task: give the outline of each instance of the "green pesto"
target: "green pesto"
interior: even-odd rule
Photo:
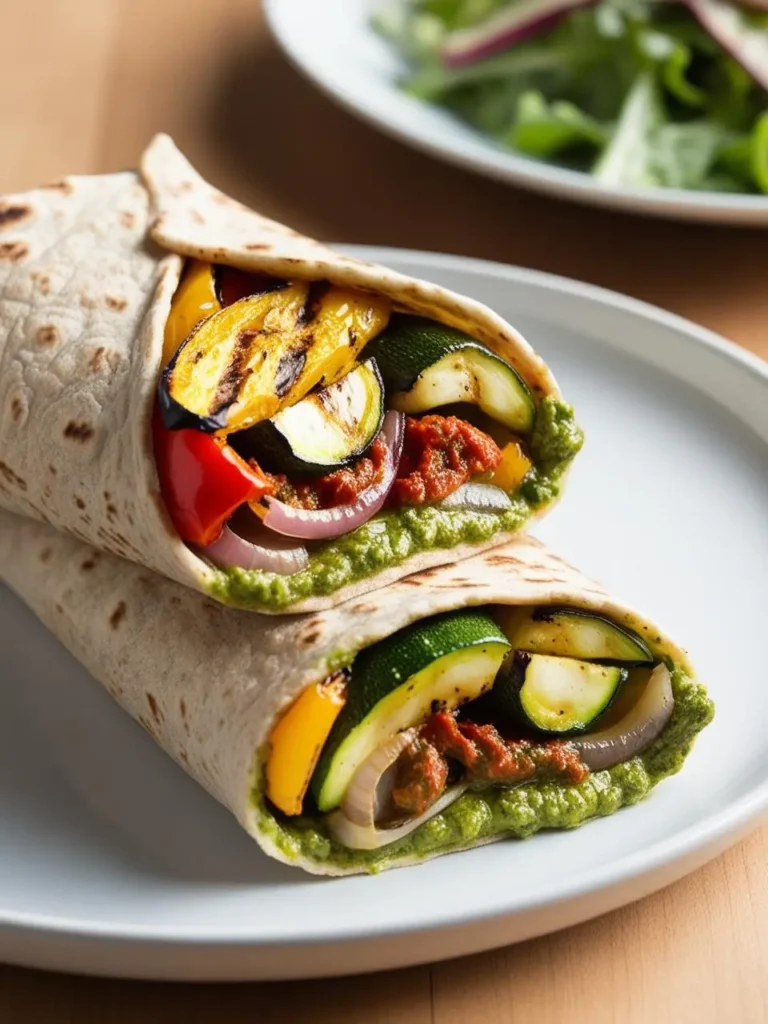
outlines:
[[[427,506],[404,508],[379,514],[352,533],[325,544],[311,552],[307,568],[290,576],[282,576],[262,571],[238,569],[216,570],[211,592],[218,600],[238,607],[279,611],[306,598],[328,595],[360,579],[369,577],[418,553],[429,550],[452,548],[461,543],[481,544],[500,532],[518,532],[536,510],[557,498],[563,475],[582,445],[583,437],[569,405],[548,396],[539,403],[531,444],[534,466],[512,498],[512,507],[501,513],[480,513],[472,511],[449,511]]]
[[[334,842],[325,832],[322,822],[308,818],[290,819],[275,816],[267,805],[258,783],[253,795],[262,830],[288,858],[307,857],[315,861],[341,867],[354,867],[375,873],[404,859],[419,858],[439,852],[446,853],[493,836],[525,838],[542,829],[574,828],[593,818],[609,815],[646,797],[657,783],[680,770],[698,733],[713,719],[714,707],[703,686],[685,674],[679,666],[672,666],[672,682],[675,704],[671,720],[661,736],[645,753],[612,768],[594,773],[579,786],[541,780],[510,789],[492,788],[468,792],[406,838],[376,851],[352,851]]]

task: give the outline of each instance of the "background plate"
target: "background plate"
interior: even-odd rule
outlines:
[[[768,224],[768,196],[686,191],[677,189],[620,189],[601,185],[589,175],[550,165],[511,153],[444,110],[403,94],[395,85],[403,67],[395,50],[370,29],[370,13],[380,0],[263,0],[267,16],[278,42],[296,65],[323,90],[354,113],[398,139],[445,160],[509,183],[578,201],[635,212],[684,219],[759,226]]]
[[[179,979],[272,979],[349,973],[405,965],[475,952],[573,924],[650,893],[698,866],[739,838],[768,804],[768,749],[764,741],[768,694],[764,681],[764,618],[768,595],[768,373],[763,363],[690,323],[621,296],[549,276],[479,261],[385,249],[354,248],[348,251],[455,288],[488,303],[522,329],[552,365],[587,432],[587,444],[575,467],[566,500],[536,532],[627,600],[647,610],[690,650],[719,707],[715,722],[703,735],[682,774],[663,784],[647,802],[575,831],[506,842],[376,877],[321,880],[267,860],[226,813],[172,763],[9,592],[0,593],[0,959],[32,965],[108,974]]]

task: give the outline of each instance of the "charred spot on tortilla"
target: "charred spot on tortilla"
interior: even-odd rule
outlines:
[[[115,520],[118,516],[118,511],[115,505],[110,503],[111,504],[107,504],[106,509],[108,519],[111,521]]]
[[[20,240],[15,241],[0,243],[0,259],[6,259],[12,262],[17,262],[21,260],[29,254],[29,249],[26,243]]]
[[[10,485],[14,486],[23,491],[27,491],[27,486],[26,481],[7,464],[0,460],[0,474]]]
[[[300,643],[306,647],[312,646],[314,644],[319,640],[322,634],[322,628],[317,627],[302,635]]]
[[[67,179],[61,179],[41,186],[42,189],[58,191],[65,195],[73,194],[74,189],[73,184]]]
[[[361,602],[350,607],[351,611],[357,614],[373,614],[378,611],[378,607],[372,603]]]
[[[72,420],[68,423],[64,430],[63,437],[84,443],[94,436],[94,429],[86,423]]]
[[[32,215],[32,208],[30,207],[18,204],[0,204],[0,230],[11,224],[15,224],[24,219]]]
[[[153,694],[147,692],[146,695],[147,701],[153,716],[159,724],[162,720],[162,716],[156,699]]]
[[[36,283],[42,295],[47,295],[50,287],[50,280],[47,275],[37,272],[33,272],[31,276]]]
[[[135,215],[130,211],[121,211],[119,217],[121,225],[128,229],[134,228],[136,221]]]
[[[81,571],[86,572],[93,570],[97,564],[95,556],[92,556],[87,559],[81,564]]]
[[[307,357],[307,350],[311,347],[313,340],[311,335],[302,340],[298,345],[291,349],[282,356],[278,363],[275,376],[275,392],[278,398],[282,398],[291,388],[303,371]]]
[[[75,498],[75,503],[78,509],[83,510],[86,508],[86,502],[79,496]]]
[[[119,626],[121,621],[124,619],[127,609],[126,603],[124,601],[120,601],[110,616],[109,621],[111,628],[115,631]]]
[[[89,367],[93,373],[98,373],[102,363],[102,358],[106,350],[104,346],[100,346],[94,350],[94,351],[89,362]]]
[[[56,344],[58,341],[58,333],[57,329],[54,325],[48,324],[40,327],[37,331],[35,337],[38,344],[47,346]]]
[[[18,421],[23,416],[23,404],[21,400],[17,395],[11,400],[11,414],[14,421]]]
[[[121,296],[107,295],[105,299],[107,306],[111,309],[119,312],[124,310],[128,304],[128,300]]]
[[[251,243],[245,245],[245,248],[250,251],[265,251],[271,249],[271,244],[267,243]]]
[[[59,603],[58,602],[55,606],[55,611],[59,614],[63,614],[64,610],[63,606]]]
[[[520,563],[518,559],[512,556],[492,552],[492,553],[486,555],[485,560],[486,564],[500,566],[519,565]]]
[[[193,221],[198,224],[205,224],[205,219],[199,211],[193,208],[190,212],[190,216]]]
[[[44,563],[48,562],[52,556],[53,552],[50,547],[45,547],[40,554],[40,561]]]
[[[182,697],[180,700],[179,705],[181,717],[185,721],[187,713],[186,704],[184,698]]]

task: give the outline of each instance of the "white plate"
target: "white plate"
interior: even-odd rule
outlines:
[[[540,529],[540,534],[631,602],[651,611],[681,643],[688,646],[719,707],[681,775],[662,784],[647,802],[574,831],[506,842],[376,877],[318,880],[266,859],[226,813],[174,765],[6,590],[0,594],[0,959],[46,967],[160,978],[259,979],[341,974],[405,965],[478,951],[573,924],[643,896],[692,870],[736,840],[768,803],[768,688],[765,684],[765,611],[768,595],[768,372],[763,363],[690,323],[626,298],[558,278],[484,262],[395,250],[353,249],[357,253],[483,299],[524,330],[555,369],[586,430],[588,441],[576,465],[567,497]]]
[[[567,170],[509,152],[446,111],[403,94],[396,83],[404,68],[395,50],[370,28],[370,12],[380,0],[263,0],[270,26],[284,51],[307,76],[342,105],[389,134],[435,156],[502,181],[578,201],[635,212],[676,218],[756,226],[768,224],[768,196],[740,195],[672,189],[625,189],[603,186],[588,174]]]

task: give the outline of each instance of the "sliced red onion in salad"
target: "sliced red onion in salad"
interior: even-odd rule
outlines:
[[[364,491],[352,503],[327,509],[313,510],[292,507],[270,496],[263,500],[269,508],[262,521],[269,529],[285,536],[313,540],[331,539],[352,531],[366,522],[381,509],[395,479],[403,449],[405,417],[403,413],[391,411],[385,416],[380,436],[386,444],[387,451],[380,480]]]
[[[685,4],[707,32],[739,63],[743,66],[761,87],[768,90],[768,30],[756,27],[749,23],[747,14],[736,6],[723,0],[684,0]]]
[[[446,64],[456,67],[472,64],[548,29],[565,14],[574,9],[592,4],[595,0],[521,0],[510,6],[506,6],[481,24],[449,33],[442,46],[441,54]]]
[[[654,669],[640,698],[631,710],[618,722],[602,731],[571,740],[587,766],[594,771],[602,770],[627,761],[648,748],[661,733],[669,721],[674,707],[674,699],[669,671],[663,663]]]
[[[257,518],[247,509],[240,509],[224,528],[220,537],[212,544],[202,550],[203,555],[216,566],[225,569],[240,568],[248,570],[262,570],[282,575],[291,575],[304,569],[308,563],[308,551],[303,545],[265,530]]]

